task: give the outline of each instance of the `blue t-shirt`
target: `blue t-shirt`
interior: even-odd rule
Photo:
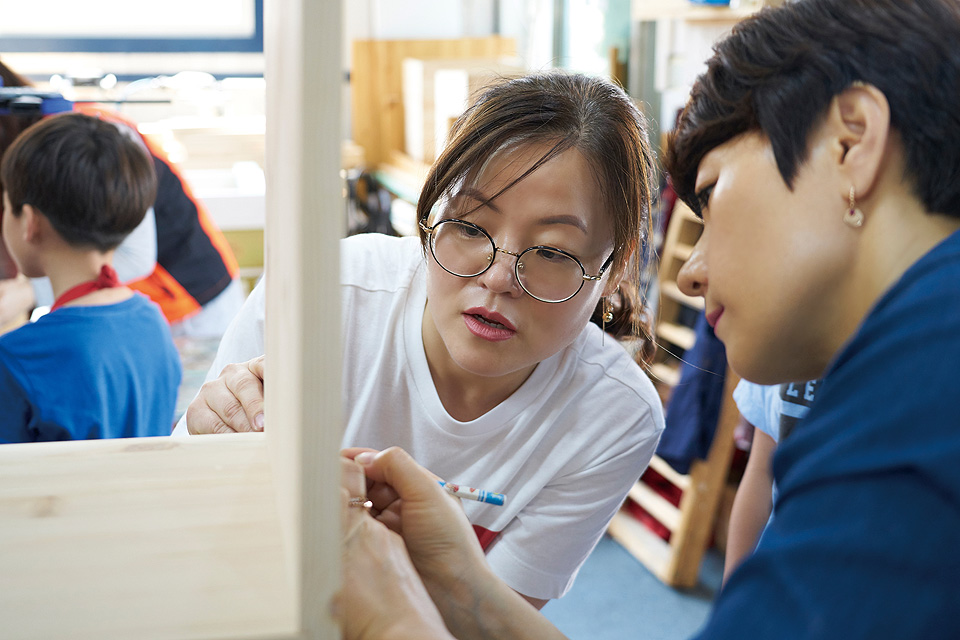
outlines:
[[[817,399],[803,423],[780,445],[774,459],[774,476],[780,490],[776,516],[756,550],[729,579],[701,638],[956,638],[960,632],[955,613],[960,609],[960,410],[956,385],[960,366],[960,235],[958,231],[912,266],[878,302],[853,338],[832,364],[817,391]]]
[[[38,320],[0,337],[0,443],[170,435],[181,374],[180,358],[173,344],[168,325],[156,306],[139,293],[129,299],[112,305],[63,307],[42,317]]]

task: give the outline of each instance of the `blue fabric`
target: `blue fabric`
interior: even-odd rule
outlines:
[[[706,638],[956,638],[958,633],[955,611],[960,610],[960,408],[956,387],[960,365],[960,231],[923,257],[884,295],[828,371],[806,420],[783,442],[774,458],[774,475],[780,489],[775,518],[753,555],[731,576],[701,637]]]
[[[673,468],[680,473],[688,473],[693,460],[706,458],[718,423],[727,365],[724,347],[706,321],[705,316],[701,312],[694,328],[696,338],[693,346],[684,354],[679,381],[672,392],[665,414],[665,426],[656,453]]]
[[[64,307],[42,317],[37,321],[0,337],[0,443],[170,435],[181,373],[179,356],[173,344],[169,327],[156,305],[139,293],[131,298],[113,305]]]

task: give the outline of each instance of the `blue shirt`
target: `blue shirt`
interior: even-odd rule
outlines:
[[[960,634],[956,613],[960,608],[960,406],[957,382],[960,371],[960,235],[958,231],[914,264],[878,302],[855,335],[830,366],[807,417],[781,445],[774,459],[774,476],[780,490],[776,516],[754,553],[730,578],[701,637],[706,638],[953,638]]]
[[[179,356],[173,344],[168,325],[156,306],[139,293],[129,299],[113,305],[64,307],[42,317],[37,321],[0,337],[0,443],[170,435],[181,373]]]

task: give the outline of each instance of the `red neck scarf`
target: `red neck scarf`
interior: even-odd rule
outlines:
[[[96,291],[122,286],[115,271],[111,266],[106,264],[102,266],[99,276],[96,279],[81,283],[67,290],[57,298],[51,308],[51,312],[74,300]]]

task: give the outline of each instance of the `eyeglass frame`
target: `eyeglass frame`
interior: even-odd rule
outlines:
[[[546,245],[537,245],[529,247],[518,253],[512,252],[497,246],[495,241],[486,229],[474,223],[457,218],[445,218],[428,227],[423,221],[418,222],[420,229],[429,236],[428,242],[431,254],[437,264],[446,272],[457,277],[466,278],[478,277],[490,269],[494,264],[497,252],[504,253],[516,258],[513,271],[517,282],[525,293],[538,301],[550,304],[557,304],[568,301],[577,295],[587,281],[600,281],[606,271],[612,263],[616,250],[606,259],[596,275],[589,275],[581,261],[574,255],[564,250]],[[541,249],[551,251],[561,254],[574,260],[580,268],[582,273],[582,277],[579,288],[569,296],[561,300],[546,300],[535,295],[526,288],[521,280],[519,270],[520,258],[530,251]],[[458,274],[445,267],[436,256],[434,248],[434,238],[433,234],[437,227],[448,222],[457,222],[473,228],[483,234],[489,241],[494,250],[491,259],[485,268],[475,274],[469,275]]]

